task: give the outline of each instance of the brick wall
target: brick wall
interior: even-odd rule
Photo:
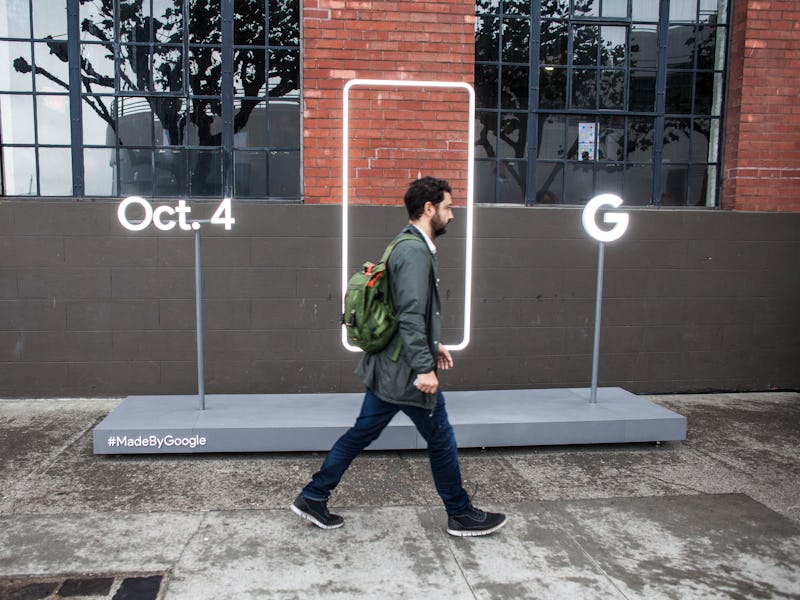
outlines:
[[[304,49],[303,73],[304,97],[304,183],[306,203],[340,203],[342,194],[342,107],[344,86],[350,78],[472,82],[474,67],[474,0],[418,1],[414,0],[384,1],[309,0],[303,3]],[[447,178],[453,186],[457,203],[465,198],[469,111],[466,91],[410,88],[356,87],[350,92],[349,202],[367,204],[398,204],[410,180],[420,172]]]
[[[800,211],[800,4],[795,0],[742,0],[733,3],[731,47],[726,119],[723,190],[722,208],[764,211]]]

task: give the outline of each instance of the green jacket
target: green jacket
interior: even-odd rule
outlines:
[[[365,354],[356,370],[363,383],[381,399],[389,403],[404,404],[433,409],[436,402],[435,396],[424,394],[415,388],[414,381],[418,374],[427,373],[436,369],[439,339],[441,330],[441,306],[438,288],[437,268],[438,264],[436,255],[431,253],[420,232],[409,223],[400,234],[411,233],[419,237],[419,243],[414,240],[403,241],[396,246],[387,262],[392,295],[399,322],[399,329],[394,339],[381,352]],[[402,350],[396,363],[392,358],[398,339],[402,340]]]

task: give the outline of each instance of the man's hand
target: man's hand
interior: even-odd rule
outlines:
[[[428,373],[418,375],[416,382],[417,389],[427,394],[436,394],[438,389],[439,382],[435,370]],[[444,370],[448,370],[454,366],[454,361],[449,351],[443,345],[439,345],[439,350],[437,358],[437,364],[439,369]]]
[[[440,370],[448,370],[454,366],[454,362],[452,357],[450,353],[446,347],[440,344],[439,343],[438,350],[437,365]]]
[[[416,381],[416,388],[426,394],[436,394],[439,383],[435,371],[431,371],[428,373],[418,375]]]

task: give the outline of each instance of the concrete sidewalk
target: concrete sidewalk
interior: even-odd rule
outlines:
[[[0,598],[166,598],[170,599],[445,598],[799,598],[800,590],[800,393],[752,393],[649,397],[656,402],[688,417],[688,440],[679,443],[466,450],[460,453],[464,478],[477,506],[509,513],[509,525],[491,537],[472,539],[453,539],[444,532],[445,516],[431,481],[425,452],[367,452],[355,462],[331,500],[331,507],[346,518],[345,528],[324,532],[291,514],[287,506],[321,461],[324,453],[157,456],[93,456],[91,430],[119,400],[0,400]]]

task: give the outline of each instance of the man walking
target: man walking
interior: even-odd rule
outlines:
[[[381,352],[365,354],[356,371],[367,388],[360,413],[354,425],[332,447],[322,465],[292,504],[292,511],[323,529],[342,527],[343,517],[328,512],[327,503],[331,491],[337,486],[353,459],[379,435],[398,411],[403,411],[411,420],[427,443],[433,479],[448,516],[447,533],[456,536],[478,536],[490,534],[506,524],[506,515],[483,511],[473,507],[462,483],[454,433],[446,412],[444,396],[440,390],[437,372],[454,367],[452,355],[439,341],[441,326],[435,239],[445,233],[447,225],[453,220],[451,190],[447,181],[426,176],[411,183],[404,198],[410,221],[400,235],[411,233],[418,238],[401,241],[392,252],[387,262],[392,297],[399,322],[399,330],[396,337]],[[397,337],[402,341],[400,356],[396,358]]]

